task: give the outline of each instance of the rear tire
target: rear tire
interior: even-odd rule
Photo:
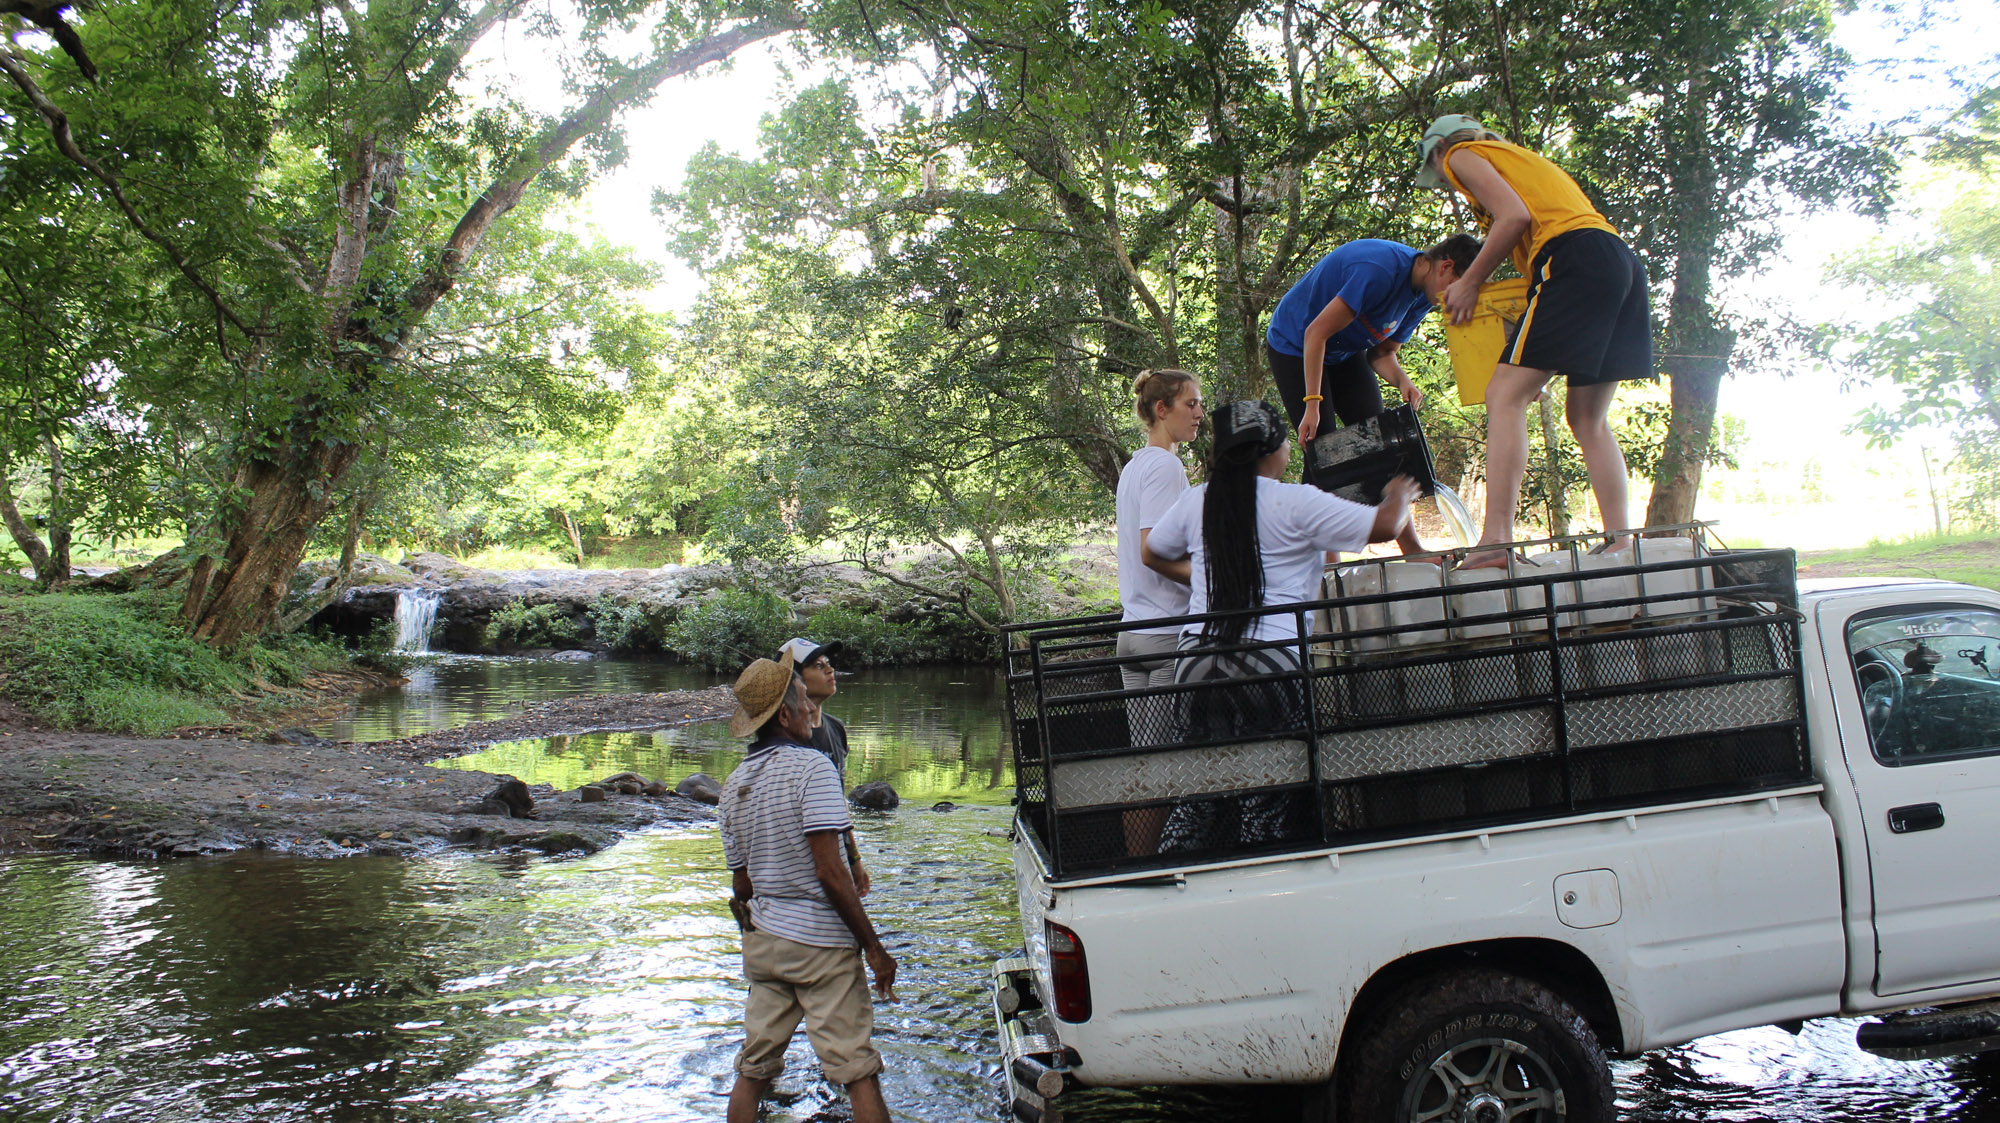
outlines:
[[[1338,1078],[1341,1123],[1611,1123],[1614,1117],[1611,1078],[1605,1052],[1586,1020],[1562,998],[1534,981],[1481,968],[1447,973],[1406,989],[1359,1026]]]

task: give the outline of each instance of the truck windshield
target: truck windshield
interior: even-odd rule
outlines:
[[[2000,752],[2000,647],[2000,612],[1966,607],[1942,607],[1859,619],[1849,626],[1848,643],[1874,755],[1885,764],[1902,765]]]

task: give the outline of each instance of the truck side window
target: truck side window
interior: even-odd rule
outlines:
[[[1848,643],[1873,753],[1880,762],[1893,766],[2000,753],[2000,660],[2000,611],[1967,607],[1942,607],[1858,618],[1848,626]]]

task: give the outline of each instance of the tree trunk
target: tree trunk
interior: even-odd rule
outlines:
[[[585,554],[578,527],[574,519],[566,509],[555,507],[549,509],[565,531],[572,548],[578,570],[585,568]]]
[[[359,496],[349,510],[342,551],[335,573],[327,588],[282,616],[272,630],[279,634],[288,634],[304,626],[322,610],[342,599],[352,582],[352,570],[358,554],[358,541],[365,522],[370,500]]]
[[[1680,524],[1694,519],[1703,467],[1711,452],[1719,386],[1735,344],[1734,332],[1719,323],[1710,298],[1717,231],[1709,213],[1684,213],[1684,227],[1675,261],[1661,369],[1669,375],[1671,407],[1668,432],[1652,476],[1652,488],[1645,519],[1647,525]],[[1670,131],[1664,142],[1681,153],[1668,185],[1675,196],[1699,208],[1699,201],[1716,198],[1717,172],[1711,155],[1706,67],[1691,59],[1677,133]]]
[[[73,516],[70,506],[70,490],[60,446],[53,440],[46,440],[45,447],[49,463],[49,482],[50,492],[48,522],[49,568],[43,586],[52,588],[67,583],[71,574],[71,555]]]
[[[37,584],[44,588],[52,587],[56,583],[53,559],[48,548],[20,512],[11,488],[11,482],[4,470],[0,468],[0,520],[5,522],[7,529],[17,546],[28,559],[35,573]]]
[[[1544,393],[1539,403],[1539,416],[1544,442],[1544,488],[1547,498],[1548,534],[1558,537],[1571,533],[1566,489],[1562,477],[1560,458],[1560,437],[1555,420],[1554,407],[1549,393]]]
[[[1736,333],[1718,324],[1709,300],[1712,252],[1708,246],[1686,248],[1677,259],[1662,368],[1670,377],[1671,410],[1667,436],[1652,476],[1653,487],[1645,518],[1647,526],[1683,523],[1693,520],[1704,466],[1711,452],[1720,381],[1733,351]]]
[[[318,525],[331,506],[338,485],[361,451],[358,445],[312,442],[281,462],[253,461],[237,472],[235,486],[245,497],[230,519],[230,533],[217,578],[211,579],[199,605],[190,596],[190,633],[221,649],[236,648],[262,634],[271,624]]]

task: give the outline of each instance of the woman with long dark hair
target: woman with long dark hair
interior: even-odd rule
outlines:
[[[1355,551],[1369,543],[1393,540],[1407,523],[1419,485],[1400,475],[1385,485],[1380,506],[1359,505],[1308,485],[1279,482],[1290,460],[1289,425],[1276,408],[1263,399],[1246,399],[1215,409],[1207,483],[1190,489],[1154,527],[1143,550],[1147,565],[1162,569],[1185,559],[1190,575],[1190,614],[1229,613],[1214,620],[1186,625],[1180,638],[1175,682],[1183,684],[1254,678],[1240,688],[1191,690],[1186,696],[1180,739],[1193,743],[1240,741],[1262,733],[1285,734],[1301,727],[1303,700],[1296,677],[1264,678],[1300,670],[1298,613],[1287,606],[1318,598],[1326,551]],[[1191,849],[1215,840],[1217,803],[1213,800],[1176,806],[1162,835],[1161,849]],[[1288,811],[1284,801],[1266,794],[1238,800],[1238,837],[1247,843],[1283,837]]]

